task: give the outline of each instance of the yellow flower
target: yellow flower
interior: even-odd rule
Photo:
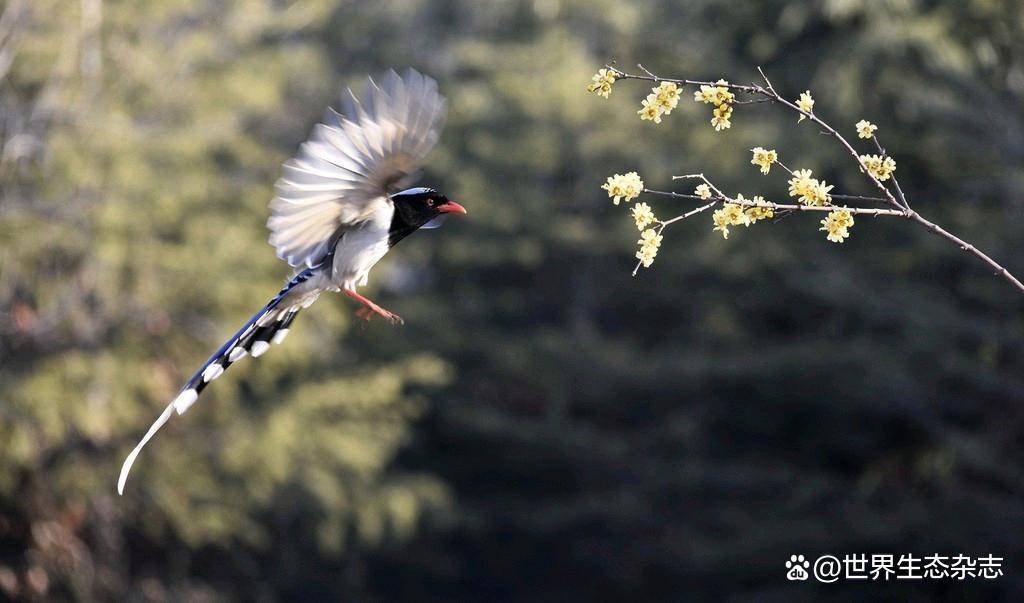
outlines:
[[[725,203],[722,208],[715,211],[712,216],[714,225],[713,231],[720,231],[726,240],[729,234],[729,226],[738,225],[742,225],[747,226],[751,223],[750,219],[743,210],[743,206],[735,203]],[[745,201],[741,195],[737,195],[737,201]]]
[[[812,113],[814,104],[815,102],[808,90],[801,94],[799,98],[796,102],[798,108],[807,113]],[[798,123],[804,120],[806,116],[801,113]]]
[[[645,268],[650,267],[654,260],[658,252],[663,236],[658,234],[654,229],[647,229],[641,233],[641,238],[637,241],[640,247],[635,257],[639,260]]]
[[[657,250],[650,251],[645,249],[641,249],[636,253],[635,257],[640,260],[644,268],[648,268],[652,265],[654,260],[657,253]]]
[[[702,183],[697,186],[694,193],[702,199],[706,200],[712,198],[712,192],[708,184]]]
[[[602,68],[592,78],[592,82],[587,89],[588,91],[604,98],[608,98],[610,94],[612,86],[616,80],[618,73],[612,70]]]
[[[774,209],[768,205],[763,196],[754,196],[752,200],[755,206],[746,208],[745,213],[751,224],[764,219],[769,219],[774,217]],[[738,195],[737,199],[741,198]]]
[[[822,226],[819,230],[827,232],[827,239],[832,242],[841,243],[849,236],[849,228],[854,225],[854,220],[852,214],[847,210],[844,209],[831,211],[821,222]]]
[[[770,166],[777,161],[777,154],[775,150],[767,150],[761,147],[755,147],[752,151],[753,157],[750,164],[759,165],[761,173],[766,175],[769,174]]]
[[[855,126],[857,130],[859,138],[866,139],[872,138],[876,129],[877,131],[877,126],[866,120],[861,119]]]
[[[789,190],[788,194],[792,197],[799,197],[804,196],[806,191],[810,188],[815,180],[811,177],[812,171],[808,169],[803,170],[798,170],[794,171],[789,182]]]
[[[714,85],[702,85],[699,90],[694,92],[694,101],[715,105],[711,122],[717,132],[731,127],[732,103],[736,97],[728,88],[728,82],[720,80]]]
[[[663,236],[659,235],[654,229],[646,229],[641,234],[641,239],[637,242],[644,246],[652,246],[656,248],[660,246]]]
[[[807,205],[822,206],[827,205],[831,200],[830,190],[835,187],[832,185],[827,185],[825,181],[821,181],[811,177],[811,170],[798,170],[793,172],[793,176],[789,181],[789,196],[798,197],[800,202]]]
[[[731,105],[724,103],[719,105],[714,109],[711,124],[713,125],[716,132],[721,130],[730,128],[731,124],[730,120],[733,110]]]
[[[884,157],[877,155],[861,155],[859,158],[869,173],[880,181],[888,180],[896,168],[895,160],[888,156]]]
[[[668,115],[678,105],[680,94],[678,86],[672,82],[663,82],[658,86],[651,89],[655,95],[658,106],[662,108],[663,114]]]
[[[724,239],[728,239],[729,233],[729,228],[730,223],[726,213],[721,209],[714,211],[712,216],[714,225],[713,230],[721,232]]]
[[[650,120],[657,124],[661,122],[661,117],[663,110],[657,101],[657,96],[654,94],[650,94],[646,99],[642,101],[642,108],[637,112],[640,116],[641,120]]]
[[[638,229],[642,231],[649,225],[655,222],[656,218],[651,208],[645,203],[637,203],[632,210],[632,214]]]
[[[719,80],[716,85],[702,85],[699,90],[694,92],[694,98],[695,102],[702,102],[708,104],[720,105],[724,103],[730,103],[734,100],[735,96],[728,88],[728,83],[724,80]]]
[[[831,201],[830,190],[835,186],[829,185],[823,180],[812,179],[813,184],[801,198],[800,201],[806,205],[823,206],[828,205]]]
[[[616,174],[612,177],[608,177],[606,183],[600,187],[608,192],[609,197],[613,197],[614,204],[618,205],[623,198],[627,202],[639,196],[643,189],[644,185],[637,172],[629,172],[624,175]]]

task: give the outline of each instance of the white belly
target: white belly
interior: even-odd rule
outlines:
[[[331,275],[331,282],[342,289],[350,289],[367,284],[369,270],[389,251],[388,234],[393,211],[389,202],[371,215],[370,219],[353,226],[343,234],[336,245]]]

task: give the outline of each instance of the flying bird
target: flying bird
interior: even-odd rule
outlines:
[[[283,289],[217,350],[185,384],[178,395],[164,410],[123,463],[117,489],[121,495],[131,467],[142,448],[173,415],[187,412],[208,384],[218,378],[229,366],[247,356],[258,357],[284,340],[298,313],[313,304],[324,291],[340,292],[362,304],[355,314],[366,320],[378,315],[398,325],[403,319],[357,292],[357,287],[366,285],[371,268],[397,243],[420,228],[433,228],[448,214],[466,214],[465,208],[430,187],[410,188],[431,149],[437,144],[445,117],[447,105],[434,80],[410,69],[402,76],[391,70],[378,83],[370,79],[360,99],[349,89],[343,97],[343,114],[330,109],[295,156],[284,164],[270,207],[269,242],[296,272]]]

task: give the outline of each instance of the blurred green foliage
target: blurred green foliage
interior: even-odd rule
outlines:
[[[220,1],[7,0],[0,20],[0,592],[9,597],[82,599],[473,598],[793,599],[818,595],[811,585],[785,591],[782,565],[790,553],[892,552],[1021,556],[1024,300],[961,252],[901,222],[860,220],[844,246],[830,245],[802,215],[741,231],[725,242],[700,220],[671,229],[654,268],[630,278],[635,229],[598,187],[610,173],[637,169],[650,187],[669,188],[671,174],[703,171],[731,191],[779,196],[785,184],[756,174],[747,148],[771,145],[790,166],[809,167],[847,192],[868,192],[845,156],[811,129],[766,106],[738,107],[730,131],[714,134],[704,107],[685,102],[658,127],[635,117],[644,86],[620,82],[607,102],[584,92],[591,74],[609,58],[677,76],[752,81],[760,64],[791,97],[810,87],[825,118],[849,130],[862,117],[877,123],[915,208],[1023,272],[1019,226],[1024,188],[1024,8],[1012,1],[839,0],[788,2],[522,0],[497,3],[409,0]],[[343,85],[406,64],[435,76],[450,101],[449,125],[424,179],[469,207],[469,218],[409,239],[375,270],[370,289],[409,324],[355,326],[346,301],[327,297],[302,316],[287,344],[237,366],[143,452],[122,499],[113,490],[120,462],[189,373],[290,276],[266,242],[266,208],[278,170]],[[990,584],[836,585],[830,596],[1010,600],[1024,585],[1010,562],[1005,578]]]

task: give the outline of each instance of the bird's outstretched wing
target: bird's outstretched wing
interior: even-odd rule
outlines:
[[[365,219],[372,201],[409,185],[439,138],[446,111],[446,101],[438,92],[435,80],[410,69],[401,77],[393,71],[388,72],[379,85],[371,79],[360,100],[348,89],[342,114],[329,110],[323,122],[315,126],[309,140],[301,145],[298,155],[284,164],[282,176],[276,184],[276,197],[270,202],[271,216],[266,224],[271,232],[269,242],[277,249],[277,255],[293,266],[304,264],[313,267],[325,257],[336,232],[345,225]]]

